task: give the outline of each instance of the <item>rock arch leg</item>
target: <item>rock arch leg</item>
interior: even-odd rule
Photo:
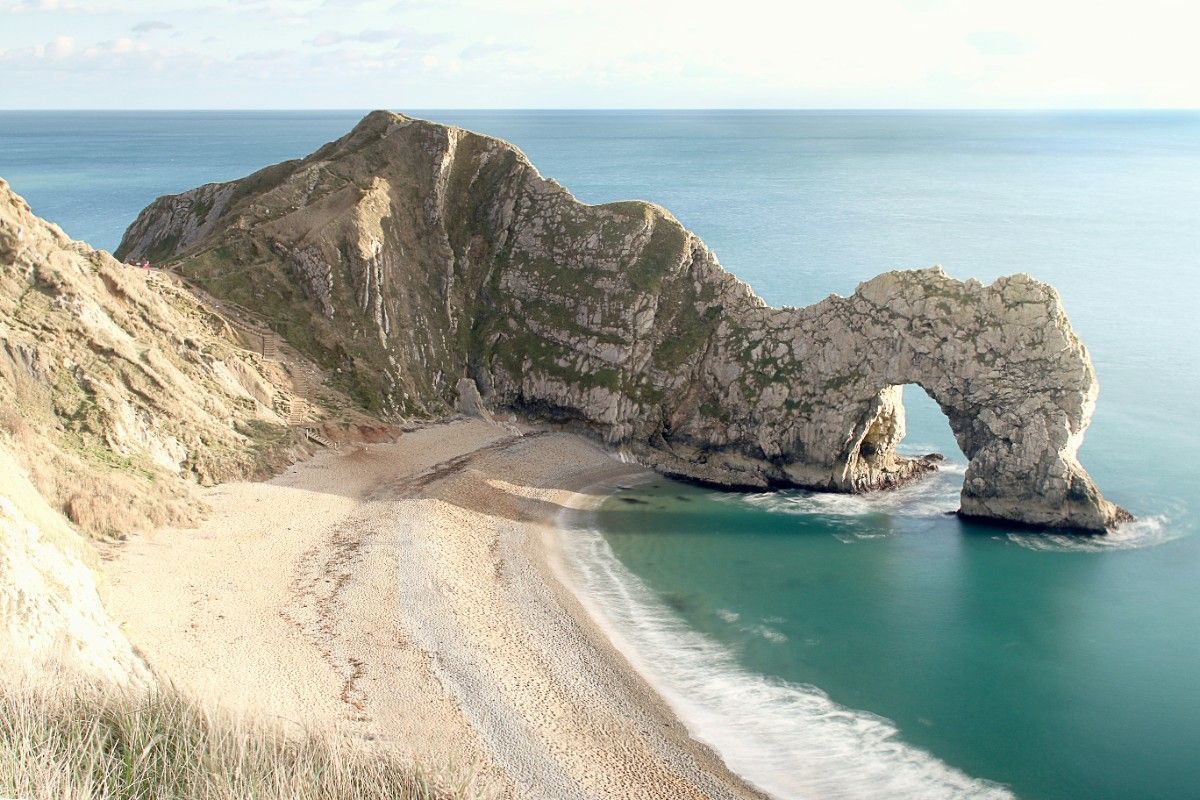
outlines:
[[[895,449],[907,432],[906,419],[903,401],[903,385],[891,385],[880,390],[865,407],[864,413],[859,417],[850,433],[843,466],[838,477],[841,490],[855,492],[894,488],[919,477],[933,470],[936,455],[913,459],[900,456]]]

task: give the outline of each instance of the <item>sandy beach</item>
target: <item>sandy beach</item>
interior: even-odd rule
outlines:
[[[710,750],[695,741],[598,628],[558,576],[555,520],[562,510],[599,501],[587,488],[640,470],[618,462],[594,443],[571,434],[457,419],[404,433],[395,443],[355,445],[320,454],[267,482],[225,484],[205,491],[213,512],[198,529],[163,529],[133,538],[108,552],[109,606],[149,664],[184,688],[232,708],[309,726],[327,726],[394,748],[482,797],[547,798],[740,798],[761,796],[734,777]]]

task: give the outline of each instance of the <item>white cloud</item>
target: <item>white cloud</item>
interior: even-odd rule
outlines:
[[[28,12],[69,11],[80,10],[85,6],[74,0],[11,0],[13,1],[0,4],[0,10],[15,12]]]
[[[73,36],[58,36],[46,43],[29,47],[6,49],[0,52],[0,59],[10,62],[62,62],[72,57],[78,50],[78,42]]]
[[[118,4],[114,5],[108,2],[95,2],[91,0],[0,0],[0,12],[34,15],[71,14],[93,15],[119,13],[127,10],[128,6]]]
[[[7,70],[21,69],[23,81],[0,81],[0,106],[20,104],[24,96],[49,104],[75,104],[70,78],[93,83],[103,104],[174,106],[183,98],[204,97],[210,107],[222,105],[295,106],[427,105],[646,107],[763,106],[974,107],[1200,105],[1200,50],[1192,41],[1200,23],[1200,6],[1180,0],[1007,0],[1001,7],[962,0],[796,0],[740,0],[736,8],[693,0],[402,0],[126,0],[0,0],[0,11],[15,11],[0,22],[0,46]],[[154,89],[149,65],[178,72],[173,89]],[[238,82],[238,70],[252,67],[261,81]],[[168,39],[173,49],[134,46]],[[200,62],[213,73],[185,70]],[[40,74],[51,85],[34,92]]]
[[[352,33],[344,33],[334,30],[323,31],[307,42],[317,47],[325,47],[345,43],[364,43],[368,44],[393,43],[412,48],[427,48],[447,41],[449,37],[443,34],[421,32],[404,26],[396,26],[386,29],[370,29]]]
[[[45,44],[33,47],[0,51],[0,60],[26,70],[36,70],[39,64],[44,64],[56,73],[79,71],[91,78],[104,74],[119,73],[130,67],[136,72],[152,62],[159,66],[172,62],[197,60],[194,51],[170,49],[157,49],[140,40],[125,36],[102,40],[82,46],[76,38],[62,35]],[[131,63],[130,59],[137,60],[136,64]]]
[[[95,48],[95,54],[99,55],[108,54],[120,55],[135,52],[146,52],[150,49],[148,45],[134,40],[128,37],[121,37],[114,40],[108,40],[98,43]]]
[[[1032,50],[1030,42],[1025,38],[1011,31],[993,30],[983,30],[970,33],[965,39],[982,54],[990,56],[1008,56],[1021,55]]]
[[[44,51],[47,58],[58,59],[69,57],[76,49],[76,41],[74,37],[68,36],[57,36],[54,40],[46,45]]]
[[[295,58],[298,53],[294,50],[281,48],[279,49],[261,50],[245,52],[240,54],[235,57],[235,61],[279,62],[282,61],[288,61]]]
[[[459,57],[464,60],[474,60],[500,54],[522,53],[530,50],[529,45],[491,41],[474,42],[462,50]]]
[[[133,33],[146,33],[163,30],[169,30],[175,27],[172,24],[158,20],[145,20],[134,25],[131,29]]]

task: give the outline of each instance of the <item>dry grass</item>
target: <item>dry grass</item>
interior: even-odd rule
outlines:
[[[6,435],[19,447],[28,447],[37,445],[35,433],[18,411],[15,402],[10,398],[9,393],[0,388],[0,434]]]
[[[32,482],[51,506],[65,515],[84,533],[93,538],[120,538],[132,531],[168,525],[192,525],[202,516],[202,507],[186,482],[166,474],[157,474],[127,462],[99,443],[54,431],[42,415],[31,413],[22,414],[17,403],[10,403],[0,384],[0,445],[6,445],[26,469]]]
[[[310,732],[290,735],[273,725],[243,721],[211,710],[170,688],[144,693],[75,688],[53,690],[0,683],[0,796],[36,800],[193,800],[409,800],[451,800],[462,795],[442,788],[394,754],[331,734]]]

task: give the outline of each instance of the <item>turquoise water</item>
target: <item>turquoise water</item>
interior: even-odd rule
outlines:
[[[967,525],[952,516],[963,462],[942,416],[919,389],[909,388],[909,448],[951,455],[951,467],[930,481],[883,498],[850,498],[789,492],[734,496],[663,481],[627,488],[605,504],[594,521],[602,535],[580,528],[569,544],[589,600],[698,735],[714,743],[738,771],[785,797],[851,797],[1200,798],[1200,490],[1192,460],[1200,448],[1200,361],[1195,307],[1200,291],[1200,113],[557,112],[421,112],[512,140],[546,173],[591,203],[640,196],[662,203],[707,241],[729,267],[773,303],[807,304],[890,268],[942,263],[953,276],[984,279],[1023,270],[1056,284],[1097,365],[1102,394],[1081,458],[1106,494],[1143,520],[1114,540],[1083,542]],[[112,248],[137,211],[159,194],[246,173],[265,164],[305,153],[351,127],[359,113],[0,113],[0,172],[40,213],[98,246]]]

